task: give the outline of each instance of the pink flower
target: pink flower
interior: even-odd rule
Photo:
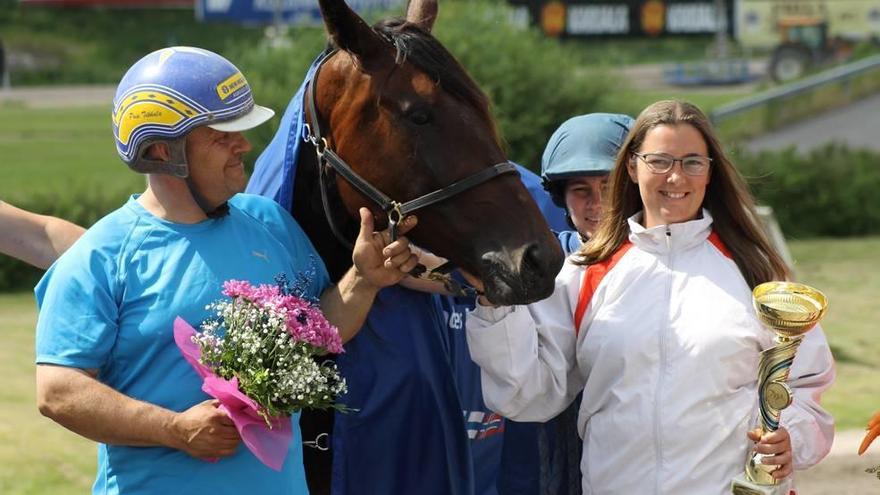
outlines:
[[[338,329],[328,322],[326,318],[319,309],[300,297],[282,294],[277,285],[264,284],[255,287],[246,281],[236,280],[230,280],[223,283],[223,294],[233,299],[240,298],[253,303],[262,308],[270,308],[286,314],[286,327],[288,332],[294,340],[307,343],[320,349],[326,349],[329,353],[340,354],[344,351]]]
[[[287,329],[294,340],[306,342],[318,348],[322,348],[332,353],[338,354],[344,352],[340,336],[337,328],[330,324],[318,308],[312,306],[302,299],[287,296],[288,300],[285,305],[287,312]]]
[[[254,287],[249,282],[240,280],[229,280],[223,283],[223,289],[222,293],[226,296],[232,298],[242,298],[251,301],[255,300],[254,291]]]

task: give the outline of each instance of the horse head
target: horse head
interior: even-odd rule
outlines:
[[[362,179],[387,196],[403,203],[477,175],[485,178],[477,186],[456,190],[453,195],[416,211],[420,223],[408,235],[414,242],[482,279],[488,299],[499,304],[522,304],[548,297],[563,259],[559,245],[517,174],[501,173],[487,180],[487,168],[510,171],[485,96],[461,66],[429,32],[437,13],[436,2],[413,0],[405,19],[384,21],[371,28],[341,0],[319,0],[324,22],[336,51],[325,62],[313,82],[315,123],[323,128],[327,149],[333,149]],[[350,218],[357,218],[358,207],[369,207],[379,220],[388,213],[349,181],[336,174],[338,194]]]

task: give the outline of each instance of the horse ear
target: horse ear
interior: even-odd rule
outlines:
[[[344,0],[319,0],[319,4],[327,31],[335,45],[355,56],[364,68],[368,68],[383,59],[386,55],[388,48],[385,41],[356,13],[348,7]]]
[[[406,19],[409,22],[417,25],[425,31],[430,32],[437,17],[438,11],[438,7],[437,0],[410,0],[407,10]]]

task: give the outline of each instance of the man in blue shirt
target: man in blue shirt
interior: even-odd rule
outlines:
[[[318,298],[328,319],[338,327],[345,342],[359,329],[380,288],[398,282],[417,263],[404,237],[385,247],[380,236],[372,236],[372,219],[366,209],[361,211],[361,229],[353,255],[354,265],[334,287],[330,285],[326,270],[308,240],[287,212],[268,199],[240,194],[247,182],[241,157],[251,146],[241,133],[270,119],[274,112],[255,104],[247,81],[234,65],[213,52],[187,47],[173,47],[151,53],[133,65],[120,82],[114,103],[113,124],[118,153],[133,170],[148,174],[148,189],[97,223],[48,272],[35,289],[40,310],[37,328],[37,398],[40,411],[66,428],[99,443],[97,476],[93,494],[241,493],[306,494],[297,414],[291,419],[295,438],[280,472],[262,465],[250,451],[239,446],[240,438],[231,420],[201,389],[201,380],[173,343],[172,322],[178,316],[195,325],[209,315],[205,306],[221,297],[221,284],[228,279],[245,279],[255,284],[270,283],[280,273],[292,280],[309,273],[306,295]]]

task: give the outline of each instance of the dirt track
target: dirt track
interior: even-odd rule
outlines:
[[[830,455],[817,466],[807,471],[798,473],[796,478],[798,490],[798,495],[861,495],[880,494],[880,480],[875,475],[864,472],[867,468],[880,465],[880,444],[874,445],[862,458],[855,454],[863,436],[863,432],[858,430],[838,431]]]

